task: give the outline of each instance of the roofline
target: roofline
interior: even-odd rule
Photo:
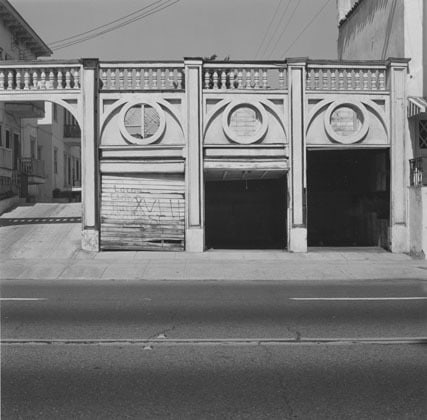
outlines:
[[[356,1],[351,8],[347,13],[344,18],[339,21],[338,23],[338,27],[340,27],[353,15],[355,11],[361,3],[363,3],[364,0],[356,0]]]
[[[9,14],[18,21],[19,25],[23,27],[28,34],[39,44],[38,48],[30,48],[31,50],[36,51],[41,51],[42,53],[36,55],[41,57],[45,56],[49,56],[53,54],[53,52],[22,16],[8,0],[0,0],[0,5],[4,7]]]

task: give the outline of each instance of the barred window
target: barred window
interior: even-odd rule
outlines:
[[[421,149],[427,149],[427,120],[420,120],[419,123],[419,133],[418,131],[419,147]]]

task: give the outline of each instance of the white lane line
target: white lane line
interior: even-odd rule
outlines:
[[[413,297],[325,297],[303,298],[298,298],[294,297],[288,299],[299,301],[384,301],[417,300],[427,300],[427,297],[418,297]]]
[[[0,298],[0,301],[42,301],[47,300],[47,298]]]

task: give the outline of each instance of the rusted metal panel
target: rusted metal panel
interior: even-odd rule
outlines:
[[[102,176],[101,217],[101,249],[146,250],[184,251],[185,222],[184,179],[183,175],[137,174],[107,174]]]

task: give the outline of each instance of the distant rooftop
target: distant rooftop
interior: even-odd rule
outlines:
[[[26,43],[28,49],[32,51],[37,57],[47,57],[53,54],[52,50],[47,45],[12,5],[8,0],[0,0],[0,17],[3,21],[17,37]]]
[[[340,26],[346,21],[350,18],[357,8],[364,0],[353,0],[354,2],[349,10],[344,17],[339,22],[339,26]]]

